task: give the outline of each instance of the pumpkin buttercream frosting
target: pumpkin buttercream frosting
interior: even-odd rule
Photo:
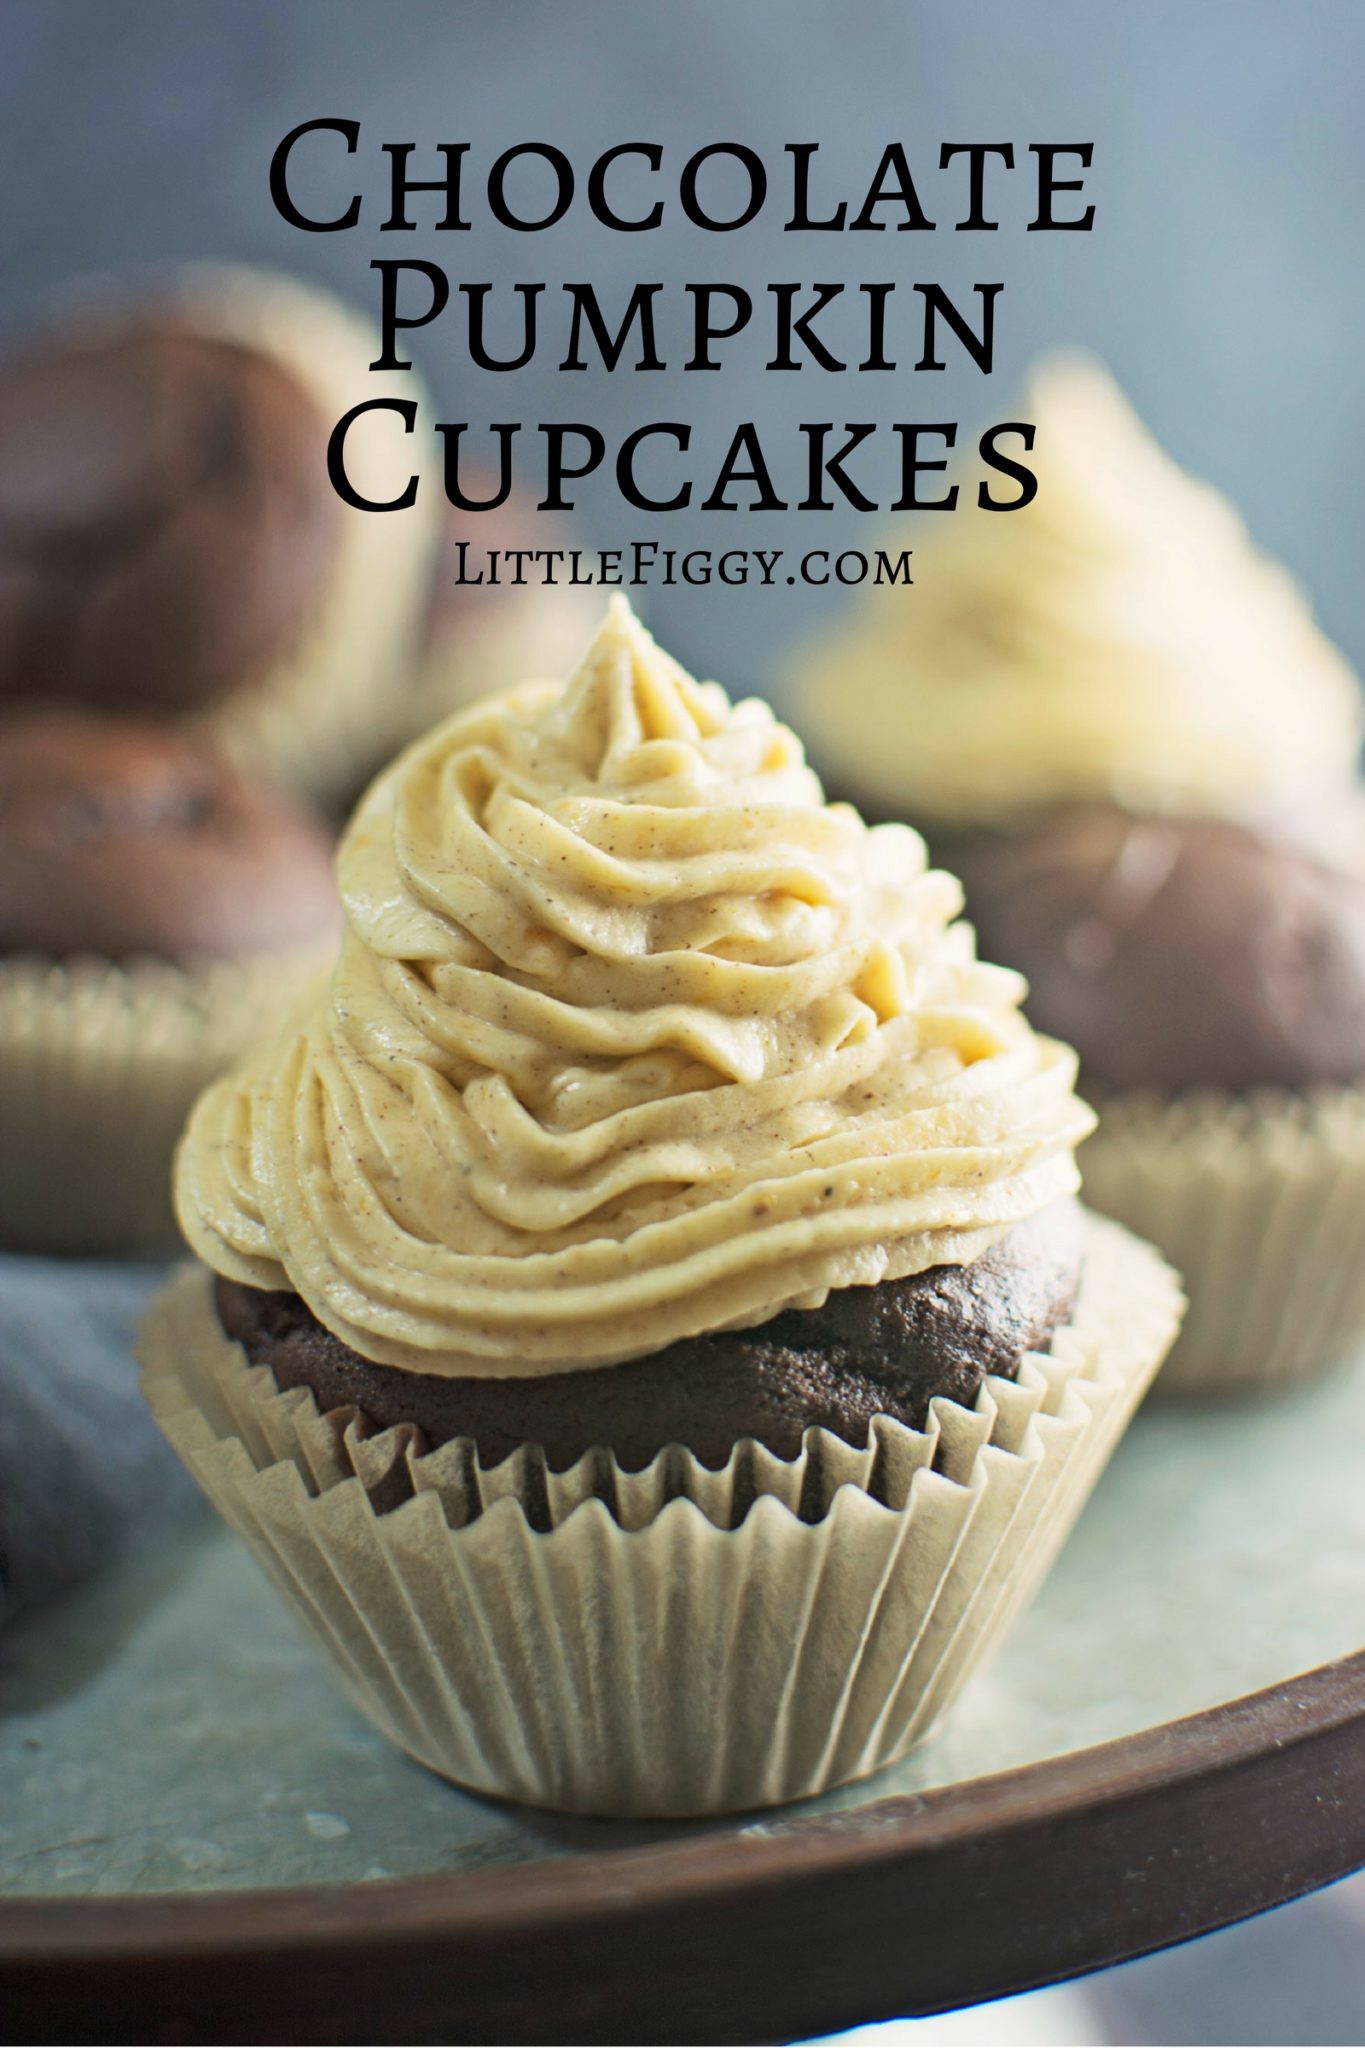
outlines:
[[[1009,826],[1043,807],[1105,801],[1135,811],[1238,818],[1341,795],[1353,785],[1361,738],[1361,690],[1348,664],[1316,625],[1306,598],[1286,570],[1255,548],[1235,508],[1215,488],[1188,475],[1155,443],[1104,368],[1084,356],[1059,355],[1041,364],[1021,396],[1021,417],[1033,423],[1037,496],[1024,508],[992,513],[975,505],[975,479],[961,481],[958,511],[921,524],[911,562],[914,586],[872,592],[851,621],[803,651],[793,668],[791,705],[821,770],[858,799],[942,827]]]
[[[348,931],[336,966],[283,1040],[200,1098],[178,1155],[177,1206],[189,1244],[218,1273],[261,1289],[294,1289],[327,1328],[374,1362],[431,1373],[513,1376],[610,1366],[703,1332],[760,1324],[784,1308],[818,1306],[830,1291],[973,1260],[1011,1227],[1077,1186],[1074,1149],[1093,1121],[1074,1095],[1075,1056],[1022,1018],[1020,977],[976,960],[956,880],[927,866],[923,840],[905,825],[868,826],[849,805],[827,804],[797,740],[758,700],[732,704],[717,683],[695,681],[657,647],[619,598],[570,682],[528,684],[468,707],[402,754],[362,800],[337,860]]]

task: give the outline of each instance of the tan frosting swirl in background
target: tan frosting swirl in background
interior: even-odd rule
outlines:
[[[1099,364],[1070,355],[1045,362],[1020,400],[1019,417],[1036,423],[1037,498],[1020,512],[983,512],[965,475],[957,511],[923,519],[911,535],[913,585],[869,594],[860,615],[801,657],[792,675],[792,710],[823,773],[860,798],[913,817],[949,823],[1005,823],[1034,808],[1074,800],[1112,800],[1135,810],[1238,816],[1340,789],[1353,777],[1361,734],[1361,694],[1352,671],[1319,630],[1288,573],[1254,548],[1234,508],[1214,489],[1187,476],[1160,450]]]
[[[527,685],[459,713],[401,756],[364,799],[338,856],[349,933],[331,979],[280,1046],[200,1099],[176,1169],[179,1214],[190,1245],[219,1272],[264,1288],[294,1287],[326,1325],[371,1360],[424,1371],[509,1376],[622,1362],[701,1331],[755,1323],[838,1288],[974,1258],[1012,1224],[1078,1184],[1072,1150],[1093,1121],[1073,1095],[1074,1055],[1033,1034],[1019,1013],[1020,977],[976,962],[954,879],[927,869],[922,840],[903,825],[869,829],[848,806],[828,806],[795,738],[757,701],[732,706],[718,684],[696,682],[658,649],[619,599],[571,683]]]

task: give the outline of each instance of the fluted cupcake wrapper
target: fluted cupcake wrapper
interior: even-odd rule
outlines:
[[[1179,1284],[1157,1255],[1113,1226],[1092,1219],[1079,1304],[1048,1356],[1029,1355],[1016,1383],[988,1380],[972,1409],[939,1399],[922,1432],[879,1417],[863,1451],[815,1429],[792,1461],[745,1442],[717,1472],[675,1447],[633,1475],[600,1449],[559,1475],[528,1450],[486,1471],[468,1441],[418,1456],[406,1427],[364,1436],[351,1410],[321,1416],[306,1390],[284,1393],[220,1331],[205,1270],[184,1268],[156,1301],[141,1336],[145,1392],[162,1428],[204,1490],[295,1606],[360,1709],[397,1744],[435,1771],[480,1791],[574,1812],[661,1817],[723,1812],[790,1801],[878,1770],[922,1736],[1036,1587],[1167,1348],[1180,1316]]]
[[[1157,1245],[1182,1272],[1191,1305],[1156,1387],[1160,1394],[1213,1395],[1288,1384],[1350,1355],[1365,1342],[1365,1088],[1343,1088],[1302,1095],[1264,1089],[1241,1099],[1202,1089],[1169,1100],[1131,1093],[1098,1100],[1101,1124],[1079,1153],[1087,1202]]]
[[[280,651],[265,673],[249,678],[195,720],[236,760],[324,804],[350,794],[391,752],[394,708],[408,684],[444,508],[421,382],[414,372],[371,372],[380,336],[370,322],[332,295],[293,278],[245,266],[201,264],[150,273],[136,296],[124,278],[86,280],[68,292],[65,302],[88,325],[116,330],[152,306],[167,309],[198,333],[264,353],[293,375],[331,426],[362,400],[394,398],[419,401],[419,432],[409,437],[392,423],[406,468],[377,495],[391,496],[410,468],[422,477],[415,505],[400,511],[370,514],[338,502],[337,553],[319,611],[293,646]]]
[[[78,1254],[165,1250],[178,1239],[169,1195],[172,1154],[192,1102],[203,1087],[280,1021],[320,969],[322,956],[311,951],[187,969],[151,960],[122,965],[95,959],[54,960],[23,955],[0,960],[0,1245],[7,1249]]]

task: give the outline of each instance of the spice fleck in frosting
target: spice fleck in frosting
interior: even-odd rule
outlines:
[[[870,827],[846,804],[827,805],[796,738],[757,700],[732,705],[717,683],[697,683],[657,647],[619,598],[569,684],[528,684],[460,712],[402,755],[364,798],[338,855],[348,934],[332,976],[288,1038],[200,1099],[180,1150],[176,1199],[188,1242],[218,1273],[263,1289],[293,1288],[328,1328],[372,1361],[425,1372],[506,1376],[610,1366],[706,1331],[754,1325],[789,1307],[816,1307],[830,1291],[975,1259],[1009,1228],[1078,1185],[1073,1152],[1092,1120],[1074,1095],[1075,1056],[1026,1025],[1019,976],[976,961],[956,881],[927,867],[922,839],[904,825]]]

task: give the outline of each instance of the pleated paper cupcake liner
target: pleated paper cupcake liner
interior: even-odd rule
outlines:
[[[1156,1386],[1160,1394],[1212,1395],[1285,1385],[1346,1358],[1365,1343],[1365,1088],[1341,1088],[1302,1096],[1270,1089],[1241,1098],[1202,1089],[1169,1100],[1134,1094],[1099,1099],[1100,1126],[1079,1152],[1087,1202],[1157,1245],[1182,1273],[1189,1298],[1189,1312]]]
[[[87,1255],[168,1250],[178,1241],[169,1192],[172,1154],[192,1102],[203,1087],[278,1022],[321,967],[321,956],[309,953],[186,969],[153,960],[120,965],[91,958],[62,962],[24,956],[0,960],[0,1243],[5,1249]]]
[[[366,318],[322,289],[255,268],[205,264],[147,274],[136,297],[125,279],[88,279],[66,294],[67,305],[87,324],[115,331],[153,306],[167,309],[197,332],[266,354],[295,376],[330,427],[359,402],[377,397],[419,401],[419,432],[407,437],[395,420],[393,431],[402,468],[370,485],[377,497],[391,497],[412,469],[422,474],[415,505],[399,512],[367,513],[338,502],[337,555],[319,611],[296,644],[197,719],[242,766],[257,770],[322,804],[349,793],[387,756],[394,705],[409,678],[444,509],[423,387],[415,372],[378,373],[368,368],[379,352],[379,333]],[[367,473],[354,455],[349,462],[363,490]]]
[[[302,1616],[357,1705],[393,1741],[434,1771],[479,1791],[567,1811],[648,1817],[717,1813],[789,1802],[878,1770],[923,1736],[1026,1600],[1056,1552],[1170,1342],[1181,1312],[1178,1281],[1155,1254],[1114,1226],[1092,1219],[1077,1309],[1047,1355],[1029,1355],[1015,1383],[991,1378],[971,1409],[940,1398],[922,1432],[879,1417],[861,1451],[818,1429],[791,1461],[746,1442],[715,1472],[676,1446],[633,1475],[600,1449],[559,1475],[529,1450],[486,1470],[467,1441],[424,1454],[410,1427],[366,1435],[351,1409],[322,1415],[305,1389],[284,1393],[220,1331],[205,1270],[183,1268],[155,1303],[141,1336],[145,1391],[162,1428],[201,1486]]]

